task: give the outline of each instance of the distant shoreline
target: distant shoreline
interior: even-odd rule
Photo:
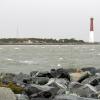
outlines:
[[[0,44],[1,45],[100,45],[100,43],[33,43],[29,44],[21,43],[4,43]]]
[[[60,40],[53,39],[49,39],[43,38],[45,39],[41,38],[3,38],[1,39],[0,40],[0,45],[99,45],[100,43],[98,42],[92,43],[86,42],[82,40],[77,40],[73,38],[69,39],[58,39]]]

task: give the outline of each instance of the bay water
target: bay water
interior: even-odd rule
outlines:
[[[100,68],[100,45],[0,45],[0,72],[8,72],[17,73],[21,72],[28,73],[32,71],[39,70],[37,71],[41,71],[50,70],[52,68],[76,68],[89,67],[93,67]]]

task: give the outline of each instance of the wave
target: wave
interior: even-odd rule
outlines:
[[[63,57],[59,57],[59,60],[63,60],[64,58]]]
[[[12,61],[14,60],[10,58],[6,58],[6,60],[11,61]]]
[[[38,63],[39,62],[35,62],[31,60],[15,60],[10,58],[6,58],[5,60],[11,63],[22,64],[27,64],[31,65],[32,64],[37,65]]]
[[[21,49],[17,47],[13,49],[18,50]]]
[[[2,49],[4,48],[0,48],[0,50]]]
[[[41,48],[45,48],[45,46],[41,46]]]
[[[61,67],[61,64],[57,64],[58,67]]]
[[[91,49],[89,50],[91,51],[95,51],[95,49],[93,48]]]
[[[39,64],[35,62],[30,60],[22,60],[24,61],[19,61],[19,63],[26,64]]]
[[[96,55],[100,56],[100,53],[99,53]]]

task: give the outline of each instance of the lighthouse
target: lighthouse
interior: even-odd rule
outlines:
[[[90,26],[89,39],[89,43],[94,43],[94,18],[90,18]]]

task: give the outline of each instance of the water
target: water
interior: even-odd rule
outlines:
[[[59,68],[63,67],[64,68],[68,68],[70,67],[75,68],[80,67],[78,68],[85,67],[94,67],[99,68],[100,66],[100,45],[60,45],[62,46],[56,45],[0,45],[0,72],[11,72],[15,73],[20,72],[28,73],[33,70],[48,70],[52,68]]]

